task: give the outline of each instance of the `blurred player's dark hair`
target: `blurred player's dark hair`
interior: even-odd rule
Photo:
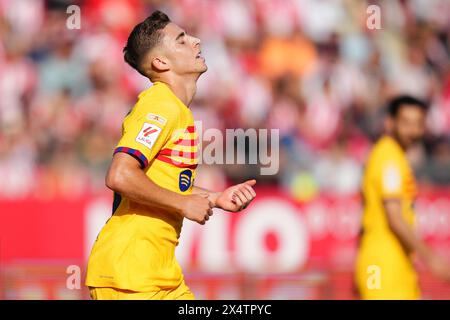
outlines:
[[[425,112],[427,112],[428,108],[428,104],[424,101],[414,97],[407,95],[401,95],[392,99],[388,104],[387,110],[388,114],[392,117],[395,117],[398,113],[401,108],[405,106],[413,106],[421,109]]]
[[[145,76],[146,76],[141,69],[141,65],[142,59],[148,51],[155,47],[159,42],[161,38],[161,34],[160,30],[164,29],[171,21],[169,17],[164,13],[160,11],[155,11],[143,21],[135,26],[128,38],[127,43],[123,50],[124,56],[124,60],[132,67]]]

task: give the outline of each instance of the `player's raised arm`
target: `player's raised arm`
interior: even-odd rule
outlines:
[[[246,208],[256,196],[256,193],[252,187],[256,184],[256,180],[248,180],[243,183],[232,186],[226,189],[222,192],[211,192],[205,189],[195,186],[194,185],[193,192],[195,194],[207,194],[209,201],[212,203],[213,207],[221,208],[221,209],[232,212],[237,212],[242,210]]]
[[[205,195],[182,195],[163,188],[154,183],[145,173],[142,169],[138,160],[126,153],[118,152],[114,156],[110,167],[106,176],[106,186],[112,190],[132,200],[148,206],[166,211],[176,212],[184,217],[202,224],[209,219],[209,215],[212,214],[210,202]]]

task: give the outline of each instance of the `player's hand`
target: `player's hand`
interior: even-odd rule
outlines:
[[[450,281],[450,264],[445,260],[441,257],[435,254],[433,254],[429,260],[428,258],[427,264],[430,270],[433,274],[441,279],[446,281]]]
[[[233,212],[237,212],[245,209],[256,196],[256,192],[251,188],[256,184],[256,180],[249,180],[245,182],[228,188],[218,195],[215,201],[215,206],[220,208],[226,211]]]
[[[208,194],[204,193],[206,194],[201,194],[189,195],[185,197],[181,214],[186,218],[190,220],[194,221],[200,224],[204,225],[209,218],[213,214],[212,207],[214,206],[208,199]]]

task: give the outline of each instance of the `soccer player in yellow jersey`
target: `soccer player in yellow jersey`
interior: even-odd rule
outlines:
[[[88,264],[86,282],[93,299],[194,299],[193,294],[185,284],[182,271],[174,256],[184,217],[203,225],[211,217],[214,207],[233,212],[242,211],[256,196],[252,186],[257,182],[253,179],[231,187],[220,193],[213,193],[195,186],[195,172],[198,154],[198,135],[195,129],[193,117],[189,106],[196,91],[196,81],[207,69],[200,47],[200,40],[188,34],[173,22],[163,12],[157,11],[133,28],[124,50],[125,61],[153,83],[151,87],[140,94],[137,102],[123,122],[122,137],[116,147],[111,165],[106,176],[106,185],[114,191],[113,214],[99,234],[91,252]]]
[[[366,164],[362,188],[364,200],[364,211],[362,225],[362,232],[356,264],[355,280],[359,294],[364,299],[420,299],[420,293],[417,276],[412,261],[412,254],[417,254],[425,263],[435,275],[445,279],[450,279],[450,268],[448,264],[429,249],[427,245],[417,236],[414,230],[414,220],[413,203],[417,193],[414,175],[406,156],[406,152],[423,138],[425,130],[425,123],[427,104],[410,96],[401,96],[392,100],[388,108],[389,115],[388,122],[388,134],[380,138],[373,148]]]

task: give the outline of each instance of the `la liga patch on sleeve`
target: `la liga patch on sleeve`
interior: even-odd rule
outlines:
[[[155,125],[147,123],[144,123],[142,128],[136,138],[135,141],[140,143],[147,147],[147,148],[151,149],[155,143],[162,130],[162,129]]]

